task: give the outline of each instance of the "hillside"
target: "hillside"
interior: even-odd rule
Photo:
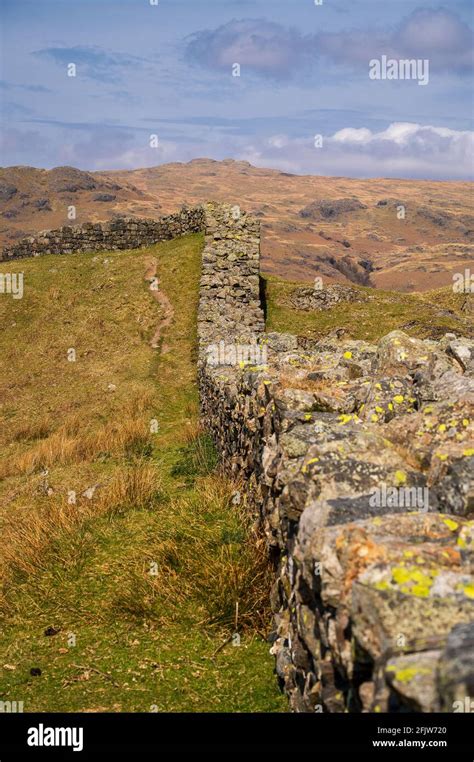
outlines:
[[[347,338],[369,341],[376,341],[385,334],[398,329],[414,337],[426,339],[437,339],[450,332],[468,337],[474,337],[474,326],[472,317],[473,301],[470,295],[454,293],[448,288],[410,294],[358,286],[344,287],[332,286],[321,292],[301,283],[288,281],[265,274],[263,285],[266,303],[266,318],[267,330],[289,332],[311,340],[317,339],[334,332]]]
[[[1,701],[22,700],[26,711],[286,711],[272,674],[268,650],[275,657],[274,670],[294,712],[451,711],[459,691],[468,691],[473,602],[473,380],[472,299],[448,288],[417,294],[334,284],[321,289],[260,273],[260,220],[225,204],[210,203],[153,221],[132,219],[47,233],[9,252],[0,272],[24,274],[24,294],[3,292],[1,352],[10,362],[1,382],[0,523]]]
[[[269,628],[267,564],[244,507],[233,503],[236,485],[214,472],[217,454],[199,428],[195,357],[195,328],[202,236],[195,235],[141,250],[22,260],[26,291],[21,301],[4,294],[0,301],[2,356],[10,359],[1,376],[0,547],[2,588],[0,598],[0,700],[23,700],[25,711],[285,711],[286,704],[274,681],[272,660],[263,637]],[[239,648],[226,641],[236,628],[242,638]],[[160,290],[148,290],[156,270]],[[70,349],[75,349],[75,362],[68,361]]]
[[[25,166],[0,169],[0,214],[4,222],[0,245],[6,245],[27,234],[68,224],[111,219],[118,215],[148,216],[153,218],[174,211],[183,203],[192,204],[211,199],[243,205],[262,221],[262,269],[272,275],[291,280],[310,282],[319,275],[326,284],[337,283],[371,286],[408,292],[429,290],[452,285],[452,275],[474,267],[473,240],[472,183],[381,179],[359,180],[340,177],[298,176],[274,170],[257,168],[243,161],[197,159],[185,164],[177,163],[129,171],[86,172],[66,167],[45,171]],[[70,205],[76,206],[76,218],[73,222],[66,217]]]

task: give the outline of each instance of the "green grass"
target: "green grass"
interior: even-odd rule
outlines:
[[[2,579],[0,651],[0,700],[23,701],[26,711],[286,711],[286,701],[277,688],[269,646],[262,637],[269,627],[268,588],[271,576],[261,539],[254,536],[246,507],[233,505],[232,494],[236,486],[225,481],[215,470],[217,458],[209,441],[199,430],[196,373],[196,317],[202,236],[195,235],[139,251],[38,258],[0,266],[26,274],[24,300],[0,296],[1,337],[0,350],[10,361],[0,383],[1,421],[0,556]],[[174,307],[173,321],[165,337],[167,351],[162,355],[148,345],[161,315],[143,279],[150,257],[156,257],[161,285]],[[237,628],[241,646],[224,643]],[[99,484],[91,500],[81,495],[85,488]],[[67,362],[67,349],[76,348],[76,363]],[[71,489],[77,493],[76,505],[67,504]],[[158,433],[150,433],[150,420],[159,421]],[[57,634],[44,635],[51,626]]]
[[[207,435],[200,431],[196,377],[196,320],[202,236],[195,235],[143,250],[32,259],[0,265],[0,270],[24,272],[25,292],[22,301],[0,295],[1,354],[9,360],[0,380],[0,569],[1,575],[0,700],[23,701],[25,711],[286,711],[286,701],[278,690],[265,636],[270,624],[268,605],[271,576],[262,539],[252,532],[253,519],[245,505],[234,505],[233,494],[237,488],[216,471],[218,457]],[[413,335],[430,336],[446,331],[470,332],[461,308],[462,298],[447,290],[407,295],[363,289],[372,299],[316,313],[294,310],[289,297],[298,284],[266,277],[267,329],[317,337],[343,326],[351,336],[373,341],[397,327]],[[173,320],[164,337],[167,350],[162,354],[149,346],[162,313],[143,278],[152,257],[157,260],[160,285],[174,306]],[[67,362],[68,349],[75,348],[76,362]],[[237,629],[241,644],[234,647],[231,637]],[[81,493],[98,484],[90,500]],[[71,491],[76,492],[76,504],[67,502]],[[151,421],[158,421],[158,433],[151,432]]]
[[[370,298],[366,301],[342,303],[328,310],[318,311],[307,311],[295,309],[291,304],[291,293],[297,288],[308,284],[285,281],[274,276],[264,275],[267,313],[267,330],[292,333],[310,338],[320,338],[336,328],[345,328],[349,337],[374,342],[392,330],[400,329],[412,336],[423,338],[438,338],[448,331],[473,336],[472,321],[460,310],[466,295],[453,293],[451,289],[447,288],[429,292],[406,294],[390,291],[377,290],[359,286],[351,286]]]

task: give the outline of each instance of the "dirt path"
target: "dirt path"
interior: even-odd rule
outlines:
[[[163,316],[158,325],[152,338],[150,343],[153,348],[157,348],[161,345],[161,354],[166,353],[169,348],[165,343],[161,343],[163,333],[170,325],[173,319],[174,311],[172,304],[164,292],[160,290],[160,283],[157,274],[157,260],[154,258],[147,262],[147,268],[144,278],[150,284],[149,288],[152,296],[158,303],[162,310]]]
[[[276,683],[268,643],[251,630],[242,630],[240,647],[221,646],[235,628],[228,620],[227,603],[248,595],[238,581],[253,579],[246,526],[231,508],[228,491],[218,474],[198,475],[210,471],[215,457],[189,434],[198,431],[199,419],[195,356],[196,311],[201,273],[202,236],[191,236],[167,242],[148,251],[125,253],[116,259],[117,294],[126,293],[123,324],[110,318],[110,294],[102,289],[103,268],[88,268],[92,280],[81,285],[76,262],[88,262],[88,254],[63,259],[58,304],[77,324],[79,333],[89,331],[89,315],[110,323],[110,330],[89,335],[90,359],[72,370],[75,386],[60,373],[58,390],[52,387],[49,347],[62,347],[50,302],[50,289],[58,284],[45,257],[23,262],[40,285],[23,338],[28,346],[41,346],[41,353],[8,353],[19,339],[5,316],[6,329],[0,333],[0,353],[13,357],[5,377],[9,386],[26,377],[30,366],[35,370],[26,394],[12,395],[13,408],[20,421],[30,421],[34,384],[41,379],[42,400],[59,420],[77,408],[82,420],[113,423],[127,434],[141,415],[147,430],[151,417],[159,419],[159,431],[150,438],[154,449],[145,458],[117,450],[115,457],[62,465],[60,449],[48,475],[12,476],[8,488],[22,493],[7,509],[22,516],[26,483],[28,491],[27,523],[14,524],[20,542],[34,540],[29,557],[9,546],[7,556],[17,558],[23,577],[8,584],[10,617],[0,608],[0,699],[23,701],[25,712],[286,712],[287,704]],[[63,515],[69,485],[82,492],[88,485],[116,478],[125,491],[116,493],[117,509],[106,515],[72,508],[74,524],[60,523],[47,539],[51,517]],[[137,339],[136,318],[143,309],[153,314],[147,345]],[[114,396],[89,395],[91,369],[105,389],[111,380],[119,379]],[[154,308],[147,291],[156,271],[155,256],[162,290],[151,290],[160,307]],[[166,340],[169,353],[160,356],[148,343],[160,322],[154,342]],[[45,478],[55,485],[55,496],[44,496]],[[14,444],[28,452],[32,444],[27,440]],[[111,342],[118,348],[104,364]],[[146,408],[128,406],[134,400],[146,402]],[[206,625],[217,614],[223,624]],[[158,564],[158,577],[150,573],[151,565]]]

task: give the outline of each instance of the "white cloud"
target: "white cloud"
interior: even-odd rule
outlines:
[[[372,134],[370,130],[366,128],[344,128],[335,133],[332,138],[335,142],[346,143],[361,143],[365,142],[371,138]]]
[[[467,131],[458,131],[447,128],[420,125],[416,123],[402,122],[391,123],[386,130],[377,133],[365,128],[358,129],[346,128],[337,132],[331,137],[331,141],[342,142],[349,144],[364,144],[369,145],[379,141],[388,141],[400,146],[410,146],[414,141],[427,143],[436,140],[440,141],[446,139],[451,143],[459,140],[466,141],[466,146],[470,145],[474,133]]]
[[[302,35],[298,30],[285,27],[266,19],[235,19],[215,29],[202,30],[193,34],[187,39],[186,58],[191,63],[195,62],[209,68],[229,71],[234,63],[238,63],[247,70],[266,76],[281,78],[287,78],[302,66],[310,51],[312,41],[310,37]]]
[[[202,30],[189,36],[186,41],[186,58],[189,63],[196,63],[211,69],[229,71],[233,63],[239,63],[241,67],[260,75],[286,80],[297,72],[307,71],[322,56],[335,62],[353,67],[367,66],[370,59],[384,55],[395,58],[413,57],[422,59],[428,58],[433,69],[461,73],[469,72],[473,65],[472,30],[456,14],[443,8],[426,8],[416,10],[402,20],[396,29],[386,30],[373,28],[302,34],[299,30],[284,26],[264,18],[233,20],[216,28]]]
[[[266,137],[230,134],[218,131],[194,133],[186,142],[160,139],[159,148],[150,148],[147,133],[110,128],[74,133],[60,131],[54,141],[46,141],[37,134],[12,131],[4,136],[4,147],[18,162],[25,163],[24,151],[30,151],[31,147],[41,145],[43,153],[42,165],[72,164],[87,169],[135,168],[177,161],[184,162],[200,156],[220,160],[229,156],[248,161],[257,166],[273,168],[292,173],[357,177],[384,177],[473,180],[474,132],[457,130],[411,122],[394,122],[378,132],[365,127],[346,127],[328,135],[323,135],[322,147],[316,147],[313,135],[295,138],[283,133],[276,133]],[[53,156],[47,152],[51,145],[57,146]]]
[[[316,149],[312,137],[293,139],[280,135],[259,142],[254,142],[241,151],[241,157],[261,166],[274,167],[297,173],[362,177],[386,176],[443,179],[472,179],[474,175],[474,132],[454,130],[447,128],[411,123],[400,122],[390,124],[386,129],[378,132],[365,128],[345,128],[323,138],[323,146]]]

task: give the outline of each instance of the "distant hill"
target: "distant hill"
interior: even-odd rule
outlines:
[[[2,219],[1,246],[39,230],[88,221],[106,220],[120,214],[155,217],[175,210],[184,203],[192,204],[210,199],[240,204],[261,218],[263,232],[262,267],[267,273],[293,280],[311,281],[318,275],[327,283],[350,283],[406,291],[421,291],[451,285],[453,274],[474,267],[474,220],[471,183],[383,179],[362,180],[339,177],[300,176],[269,169],[256,168],[244,161],[196,159],[188,163],[173,163],[145,169],[95,172],[86,172],[69,167],[44,170],[27,167],[0,168],[0,215]],[[76,207],[76,221],[68,220],[68,207]]]

